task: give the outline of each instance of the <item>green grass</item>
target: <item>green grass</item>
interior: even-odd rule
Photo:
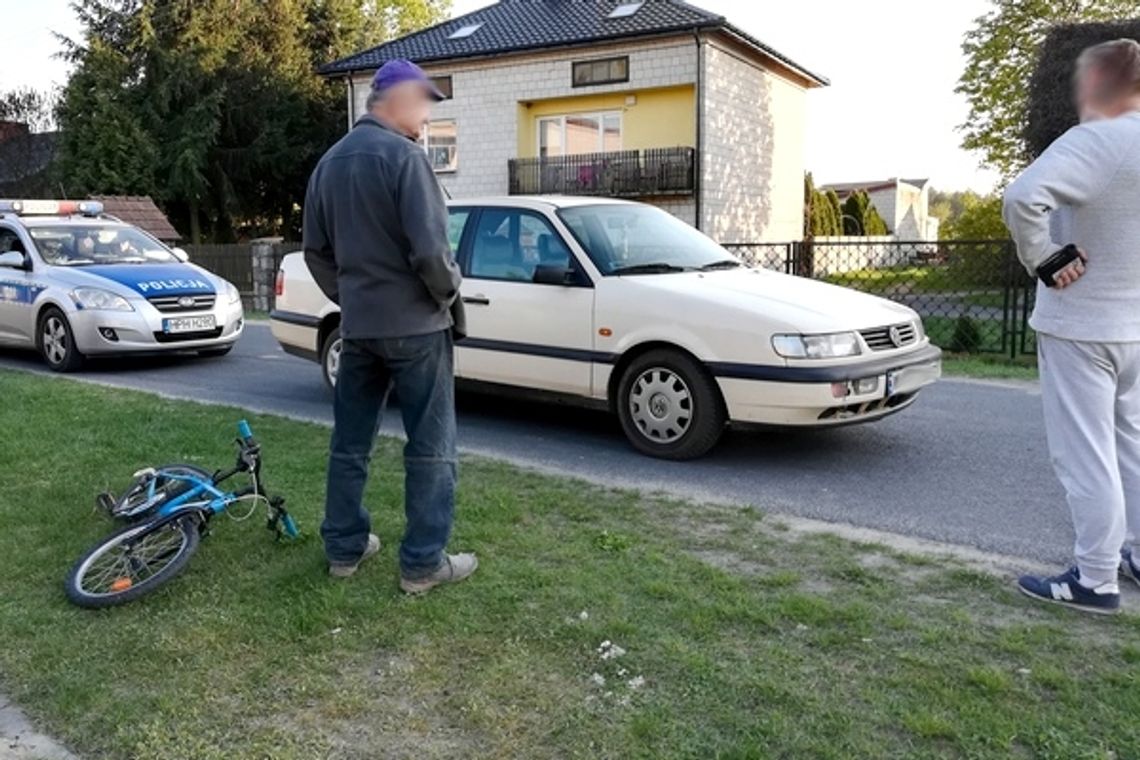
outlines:
[[[998,355],[978,355],[946,354],[943,358],[943,372],[949,376],[960,376],[985,379],[1037,380],[1039,375],[1035,357],[1027,356],[1014,360]]]
[[[267,483],[285,494],[309,537],[297,544],[275,544],[259,522],[219,519],[185,575],[141,603],[100,613],[72,608],[60,585],[72,560],[111,526],[91,509],[97,490],[121,486],[139,466],[171,460],[218,466],[229,463],[236,412],[36,376],[0,372],[5,475],[0,481],[0,686],[42,726],[90,758],[629,758],[1131,758],[1140,756],[1140,618],[1086,619],[1064,610],[1034,607],[1013,592],[1007,579],[829,535],[803,534],[759,512],[680,503],[538,475],[477,457],[463,460],[454,548],[479,551],[483,565],[470,582],[416,599],[402,598],[396,587],[394,551],[402,526],[398,445],[380,444],[367,498],[385,549],[348,583],[327,579],[315,530],[321,509],[327,429],[277,418],[250,416],[265,449]],[[605,640],[622,647],[624,655],[604,660],[598,651]]]

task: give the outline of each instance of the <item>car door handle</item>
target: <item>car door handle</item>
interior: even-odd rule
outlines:
[[[462,297],[463,304],[480,305],[490,305],[490,299],[481,294],[476,294],[478,295],[467,297]]]

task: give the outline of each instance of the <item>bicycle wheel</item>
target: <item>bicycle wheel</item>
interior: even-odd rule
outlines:
[[[75,565],[69,574],[65,585],[68,598],[78,606],[89,608],[103,608],[132,601],[154,590],[176,576],[183,570],[198,547],[201,533],[196,519],[189,516],[172,521],[129,526],[111,535],[89,550]]]

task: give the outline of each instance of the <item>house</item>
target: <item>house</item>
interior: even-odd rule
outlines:
[[[48,171],[56,153],[57,133],[31,133],[27,124],[11,121],[0,121],[0,197],[55,197]]]
[[[930,183],[928,179],[907,179],[893,178],[886,180],[830,184],[823,186],[821,190],[834,190],[842,202],[853,193],[860,190],[867,192],[873,205],[887,224],[889,232],[898,240],[913,241],[938,241],[940,220],[929,214]]]
[[[157,206],[150,196],[110,196],[94,195],[89,198],[103,203],[105,213],[145,231],[164,243],[173,244],[182,238],[165,215]]]
[[[828,82],[717,15],[678,0],[589,0],[502,0],[496,4],[323,66],[321,74],[345,81],[350,123],[364,112],[371,76],[387,59],[410,58],[425,68],[449,99],[438,106],[423,139],[443,185],[453,197],[548,193],[628,197],[654,203],[723,242],[799,239],[802,229],[803,148],[806,95]]]

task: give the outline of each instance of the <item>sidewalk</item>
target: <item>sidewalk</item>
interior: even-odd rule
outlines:
[[[36,732],[28,723],[24,715],[16,706],[12,705],[4,695],[0,693],[0,760],[79,760],[76,756],[50,738]]]

